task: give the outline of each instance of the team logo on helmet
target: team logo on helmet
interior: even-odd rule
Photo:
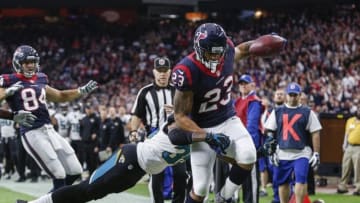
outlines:
[[[195,43],[199,43],[200,40],[205,39],[207,38],[208,34],[206,30],[204,31],[206,32],[197,32],[195,38]]]

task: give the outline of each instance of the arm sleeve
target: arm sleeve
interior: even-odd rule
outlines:
[[[131,111],[131,114],[136,116],[141,119],[145,117],[146,113],[146,109],[145,111],[146,106],[146,102],[145,93],[144,89],[141,89],[138,94],[136,98],[135,102]]]
[[[311,133],[316,132],[314,131],[318,131],[322,129],[322,127],[318,118],[316,114],[311,110],[310,113],[308,121],[306,128]]]
[[[247,118],[247,129],[252,137],[256,147],[258,147],[260,143],[260,137],[261,137],[259,129],[261,116],[261,103],[257,101],[254,101],[250,103],[248,107]]]
[[[255,135],[258,134],[261,116],[261,104],[260,102],[254,101],[249,104],[247,118],[247,129],[251,135]]]
[[[183,65],[177,65],[174,69],[172,73],[171,80],[172,83],[177,90],[184,91],[191,91],[193,86],[192,74],[189,68]]]
[[[275,110],[273,110],[270,114],[270,115],[266,121],[264,125],[265,129],[272,130],[270,131],[275,131],[277,129],[277,125],[276,120]]]

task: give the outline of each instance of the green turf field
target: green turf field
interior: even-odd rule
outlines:
[[[0,187],[0,203],[15,203],[16,199],[24,199],[26,200],[33,199],[33,197],[25,194],[14,192],[10,190]]]
[[[325,201],[327,203],[360,203],[360,197],[356,196],[348,195],[328,194],[318,194],[314,196],[310,196],[310,199],[313,201],[317,199],[321,199]],[[128,192],[135,194],[148,196],[149,195],[147,187],[147,184],[137,184],[135,187],[127,191]],[[260,198],[260,203],[269,203],[271,202],[271,198],[269,195],[268,197]],[[209,198],[210,200],[214,199],[214,195],[212,193]],[[268,193],[272,195],[271,189],[268,189]]]
[[[312,201],[316,199],[321,199],[325,200],[326,203],[360,203],[360,197],[348,195],[326,194],[318,194],[310,197]],[[16,199],[21,199],[28,200],[33,199],[33,197],[6,189],[0,187],[0,203],[14,203]],[[135,187],[127,191],[128,192],[134,194],[145,196],[149,196],[147,185],[148,184],[137,184]],[[271,197],[267,197],[263,198],[260,198],[260,203],[270,203],[271,201]],[[213,194],[211,194],[209,199],[212,200],[213,198]],[[269,194],[271,194],[270,188],[269,190]]]

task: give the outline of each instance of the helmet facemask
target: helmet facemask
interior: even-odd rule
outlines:
[[[199,47],[195,49],[196,56],[198,60],[208,68],[214,74],[217,68],[217,67],[223,60],[226,48],[221,46],[217,47],[211,47],[211,50],[207,50],[203,48]]]

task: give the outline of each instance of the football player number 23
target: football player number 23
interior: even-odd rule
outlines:
[[[233,76],[231,75],[224,80],[223,85],[215,88],[208,91],[204,94],[205,101],[200,104],[199,113],[203,113],[211,111],[217,110],[219,105],[224,105],[228,104],[229,101],[230,103],[231,95],[231,91],[233,83]],[[180,87],[183,86],[185,77],[183,75],[183,71],[182,71],[177,74],[173,73],[172,78],[173,84]]]
[[[211,90],[210,90],[204,94],[204,98],[208,100],[202,102],[199,109],[199,113],[203,113],[215,110],[217,110],[219,105],[223,105],[223,106],[229,103],[231,98],[231,91],[233,83],[233,78],[232,76],[228,76],[225,80],[222,88],[218,87]],[[223,92],[221,91],[225,89],[226,90],[224,95],[223,97],[221,96]]]
[[[32,111],[38,109],[39,107],[39,103],[46,105],[45,90],[46,89],[41,89],[41,93],[38,99],[36,96],[36,93],[34,89],[30,88],[26,88],[21,91],[21,95],[23,102],[24,110],[28,111]]]

